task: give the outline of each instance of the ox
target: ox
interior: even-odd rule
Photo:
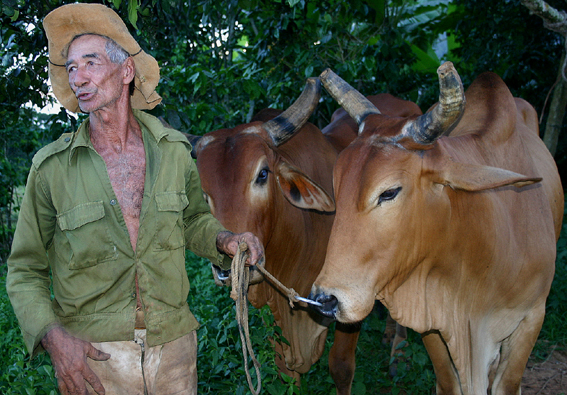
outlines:
[[[265,246],[265,268],[286,286],[294,288],[300,295],[307,295],[324,261],[325,253],[334,215],[334,199],[325,192],[332,190],[332,170],[339,147],[335,148],[319,129],[307,121],[318,102],[320,94],[320,82],[316,79],[309,79],[305,90],[295,103],[282,114],[277,110],[268,109],[257,114],[252,122],[229,129],[222,129],[207,133],[197,141],[191,138],[204,193],[213,213],[225,227],[235,232],[242,228],[255,233]],[[249,287],[249,301],[257,308],[268,304],[289,345],[276,342],[276,363],[280,371],[298,380],[321,357],[329,323],[303,306],[290,307],[287,298],[267,281]],[[329,368],[339,394],[349,394],[355,367],[355,351],[360,327],[349,325],[337,325],[334,342],[329,355]],[[329,135],[340,136],[341,131],[355,139],[357,126],[353,121],[353,131],[344,125],[345,117],[341,117],[328,128]],[[421,113],[418,107],[412,103],[396,99],[389,105],[392,114],[407,113],[410,108]],[[384,103],[391,97],[385,96],[377,102]]]
[[[331,122],[321,130],[325,136],[334,147],[340,152],[350,144],[358,136],[358,123],[348,113],[344,108],[338,108],[332,115]],[[412,102],[400,99],[388,93],[382,93],[365,97],[376,107],[379,108],[383,114],[400,117],[405,117],[421,115],[422,112],[418,105]],[[390,356],[394,358],[389,370],[390,376],[395,376],[397,371],[397,364],[398,360],[396,355],[400,353],[398,346],[401,342],[407,339],[407,330],[392,319],[391,315],[388,313],[386,322],[386,326],[382,341],[383,344],[390,344]]]
[[[359,322],[370,312],[375,300],[381,301],[399,323],[420,332],[433,364],[437,382],[437,394],[519,394],[522,375],[544,319],[546,299],[553,279],[556,248],[563,214],[563,193],[555,162],[538,135],[537,113],[526,101],[513,97],[503,81],[494,73],[482,73],[465,93],[456,70],[449,61],[438,69],[440,88],[439,103],[420,117],[399,118],[386,116],[329,69],[320,76],[324,86],[360,125],[360,134],[339,156],[334,170],[335,218],[324,265],[312,288],[311,298],[325,305],[318,311],[343,323]]]

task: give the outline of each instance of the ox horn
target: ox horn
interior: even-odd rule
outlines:
[[[466,99],[465,101],[464,89],[460,78],[452,63],[453,62],[446,62],[439,67],[437,71],[439,79],[440,91],[438,104],[429,111],[416,119],[408,122],[405,127],[405,131],[418,143],[423,144],[430,144],[443,135],[449,133],[458,123],[464,112]]]
[[[275,145],[278,146],[289,140],[308,120],[318,103],[321,92],[321,81],[317,78],[308,78],[304,90],[297,100],[286,110],[278,116],[263,124],[263,128],[267,131]]]
[[[324,87],[329,93],[359,125],[363,122],[366,117],[371,114],[380,114],[380,111],[364,96],[336,74],[330,69],[326,69],[321,73],[320,78]]]

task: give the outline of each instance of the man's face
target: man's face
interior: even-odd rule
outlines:
[[[112,105],[123,94],[124,82],[124,73],[122,65],[112,63],[108,57],[105,47],[107,40],[102,37],[94,35],[84,35],[74,40],[69,47],[66,65],[70,86],[78,99],[80,109],[87,114]]]

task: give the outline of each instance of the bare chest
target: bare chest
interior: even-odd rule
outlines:
[[[131,241],[134,248],[137,239],[142,202],[144,190],[145,172],[145,155],[143,146],[132,149],[126,150],[118,154],[113,153],[111,154],[102,155],[106,165],[109,178],[120,207],[129,232]]]

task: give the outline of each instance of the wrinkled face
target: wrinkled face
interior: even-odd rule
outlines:
[[[206,135],[207,143],[199,153],[197,163],[205,196],[215,217],[228,229],[234,232],[252,231],[265,243],[268,231],[271,227],[271,202],[276,187],[273,170],[274,154],[261,137],[253,132],[258,129],[251,127],[249,133],[236,128],[231,130],[225,129],[212,132]]]
[[[420,244],[414,241],[434,231],[423,224],[427,222],[422,210],[442,196],[442,186],[427,181],[420,156],[392,144],[373,143],[359,139],[342,152],[335,167],[334,176],[334,187],[336,203],[336,215],[323,268],[312,289],[312,295],[327,295],[336,298],[335,305],[322,312],[342,322],[356,322],[365,318],[373,308],[375,299],[382,299],[400,285],[421,259],[423,251]]]
[[[105,47],[107,40],[102,37],[94,35],[83,35],[74,40],[69,47],[66,68],[70,86],[78,99],[80,109],[87,114],[113,105],[124,92],[124,84],[126,84],[126,94],[128,94],[127,85],[130,81],[125,82],[125,73],[124,66],[130,61],[126,60],[123,65],[112,63],[107,54]]]

